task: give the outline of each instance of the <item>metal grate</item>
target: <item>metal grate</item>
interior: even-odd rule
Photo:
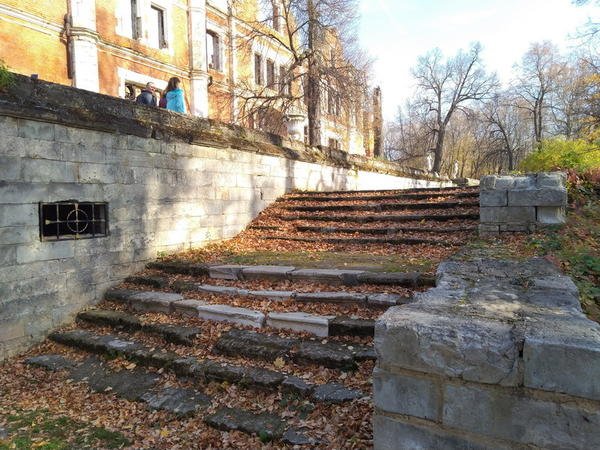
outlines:
[[[40,235],[42,241],[56,240],[85,239],[108,236],[108,204],[87,202],[65,201],[66,202],[46,203],[40,203],[39,209],[40,221]]]

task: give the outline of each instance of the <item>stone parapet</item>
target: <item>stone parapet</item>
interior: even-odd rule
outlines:
[[[576,286],[545,259],[533,259],[523,262],[486,259],[471,256],[468,261],[459,258],[440,264],[437,276],[437,287],[416,295],[414,303],[390,308],[376,323],[375,340],[378,362],[374,374],[374,444],[376,449],[421,448],[449,449],[454,448],[569,448],[584,449],[600,447],[600,378],[594,374],[600,373],[600,325],[587,319],[581,309]]]
[[[567,176],[560,172],[554,172],[512,176],[494,175],[483,177],[480,184],[480,236],[492,236],[504,232],[529,232],[548,225],[559,225],[565,223],[566,219],[567,193],[565,185]]]

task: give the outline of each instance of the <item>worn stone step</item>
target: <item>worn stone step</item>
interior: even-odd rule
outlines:
[[[166,262],[160,261],[156,261],[145,264],[147,268],[162,271],[166,273],[181,274],[197,276],[208,275],[209,271],[209,266],[205,264],[193,263],[177,261],[172,261]]]
[[[133,284],[150,286],[156,288],[161,289],[167,287],[169,283],[168,279],[158,276],[130,276],[125,279],[125,282]]]
[[[188,417],[210,406],[212,399],[197,390],[174,387],[157,388],[160,377],[157,373],[148,372],[138,368],[131,370],[114,371],[105,366],[99,359],[92,357],[80,362],[75,361],[58,355],[42,355],[25,360],[26,364],[42,367],[49,370],[67,369],[69,378],[75,381],[84,382],[95,392],[113,394],[131,401],[145,402],[150,409],[168,411],[179,417]]]
[[[107,310],[90,310],[82,312],[77,315],[78,320],[94,324],[108,326],[129,331],[134,331],[141,330],[145,332],[161,336],[165,341],[178,344],[191,345],[194,343],[194,339],[200,334],[201,330],[197,327],[190,327],[172,324],[156,323],[143,323],[138,317],[121,311]]]
[[[263,389],[271,390],[280,388],[286,381],[289,376],[283,373],[258,367],[233,365],[220,363],[208,359],[202,360],[192,357],[184,357],[172,352],[149,348],[138,342],[111,335],[103,335],[90,332],[86,330],[73,330],[53,333],[48,337],[57,343],[111,357],[121,357],[135,362],[139,365],[161,368],[172,370],[178,375],[193,378],[204,383],[213,381],[234,383],[246,388]],[[315,393],[328,389],[323,387],[327,385],[313,385],[307,392],[316,401],[328,402],[329,399]],[[352,399],[361,397],[363,393],[343,387],[348,391],[343,395]]]
[[[411,194],[389,193],[391,194],[382,193],[378,195],[358,196],[353,197],[349,196],[316,196],[318,195],[292,196],[288,197],[284,200],[316,202],[329,202],[358,201],[370,201],[393,200],[422,200],[430,198],[446,197],[451,196],[455,198],[478,198],[479,194],[478,192],[461,192],[455,193],[434,192],[430,193],[415,193]]]
[[[371,359],[368,354],[374,355],[372,346],[345,344],[334,342],[323,343],[319,341],[315,341],[292,338],[284,338],[274,335],[266,334],[243,330],[231,330],[222,334],[213,347],[215,353],[230,356],[243,356],[260,359],[272,362],[278,358],[295,362],[299,364],[315,364],[330,368],[346,370],[356,370],[357,354],[359,360]]]
[[[329,336],[361,336],[372,337],[374,336],[375,320],[355,319],[348,317],[335,317],[329,324]]]
[[[329,324],[336,316],[323,316],[300,312],[271,312],[267,314],[266,323],[270,328],[282,329],[310,333],[320,337],[327,337],[329,334]]]
[[[318,238],[319,242],[344,245],[365,245],[379,244],[402,245],[419,245],[424,244],[445,246],[449,244],[441,240],[417,238]],[[299,242],[314,242],[316,238],[310,238],[275,236],[262,236],[261,239],[272,240],[277,240]]]
[[[300,214],[292,215],[276,215],[275,218],[286,221],[324,221],[328,222],[332,221],[365,223],[376,222],[409,222],[432,221],[448,221],[452,220],[471,221],[479,221],[479,212],[475,213],[461,213],[439,214],[403,215],[336,215],[304,215]]]
[[[479,207],[479,202],[454,201],[452,202],[447,201],[445,202],[429,203],[425,202],[407,203],[387,203],[359,205],[355,204],[347,205],[327,205],[327,204],[300,206],[282,206],[281,208],[285,210],[303,212],[352,211],[373,211],[377,212],[386,211],[414,210],[435,209],[450,209],[462,207]]]
[[[357,234],[380,235],[392,235],[400,233],[421,233],[444,234],[450,234],[462,232],[473,232],[479,229],[475,226],[466,226],[445,228],[421,227],[395,227],[373,228],[343,227],[329,227],[311,226],[299,225],[295,227],[298,232],[308,232],[328,234]]]
[[[238,431],[259,436],[263,441],[276,440],[280,439],[283,435],[287,428],[286,422],[277,415],[270,413],[261,413],[235,408],[221,407],[214,413],[204,418],[205,423],[214,428],[224,431]]]
[[[105,300],[120,302],[137,311],[166,313],[179,313],[200,318],[206,320],[231,323],[259,328],[263,327],[265,320],[265,316],[262,312],[245,308],[234,307],[222,304],[212,304],[195,300],[187,300],[181,295],[161,292],[112,289],[105,293]]]
[[[402,192],[402,194],[419,193],[447,193],[452,191],[467,192],[479,192],[479,186],[470,186],[468,187],[454,186],[448,187],[424,187],[403,189],[387,190],[346,190],[318,191],[302,191],[288,195],[291,197],[295,195],[316,195],[325,196],[351,194],[385,194]]]

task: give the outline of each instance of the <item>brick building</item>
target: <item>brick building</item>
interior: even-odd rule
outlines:
[[[264,26],[258,19],[261,13],[258,0],[238,0],[234,6],[226,0],[0,0],[0,57],[13,71],[28,75],[36,72],[42,79],[123,98],[133,98],[149,80],[159,89],[164,89],[169,78],[175,75],[181,79],[191,114],[262,129],[286,136],[285,117],[276,106],[246,114],[248,108],[247,93],[272,89],[285,85],[282,81],[291,63],[291,56],[285,48],[277,44],[276,33],[283,32],[278,15],[273,16],[271,33],[254,33],[256,27]],[[373,112],[373,100],[365,99],[353,113],[341,112],[334,99],[323,95],[321,124],[323,146],[339,147],[352,153],[372,155],[374,142],[373,119],[379,116]],[[302,83],[296,81],[286,83],[284,88],[294,93],[302,92]],[[292,109],[300,115],[307,113],[303,102],[297,102]]]

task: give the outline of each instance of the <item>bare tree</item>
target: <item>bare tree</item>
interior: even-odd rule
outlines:
[[[364,107],[370,100],[369,79],[371,61],[358,47],[355,29],[358,22],[358,0],[255,0],[262,12],[257,18],[237,17],[250,26],[244,37],[242,45],[250,45],[254,42],[263,41],[289,55],[290,60],[284,71],[278,74],[280,88],[275,90],[270,86],[239,86],[240,97],[245,103],[243,107],[245,114],[250,115],[258,111],[277,110],[282,114],[299,109],[300,103],[305,102],[308,115],[308,138],[311,145],[321,145],[321,115],[325,104],[339,113],[343,110],[346,118],[363,113]],[[354,122],[361,123],[361,117],[355,117]],[[238,3],[247,3],[247,0],[238,0]]]
[[[417,65],[413,72],[418,84],[417,102],[425,111],[434,124],[434,158],[433,171],[440,173],[444,150],[444,141],[447,127],[454,114],[460,111],[465,112],[472,102],[484,100],[491,94],[497,85],[495,74],[490,75],[485,72],[480,58],[481,48],[480,44],[476,43],[466,52],[460,51],[455,57],[445,60],[439,49],[434,50],[419,58]]]
[[[549,106],[549,96],[555,92],[559,77],[564,67],[560,60],[560,56],[555,45],[548,41],[534,43],[525,54],[520,65],[516,66],[519,75],[517,80],[513,84],[513,91],[516,97],[520,99],[519,105],[529,111],[533,123],[534,137],[538,145],[542,141],[545,129],[545,121]]]

